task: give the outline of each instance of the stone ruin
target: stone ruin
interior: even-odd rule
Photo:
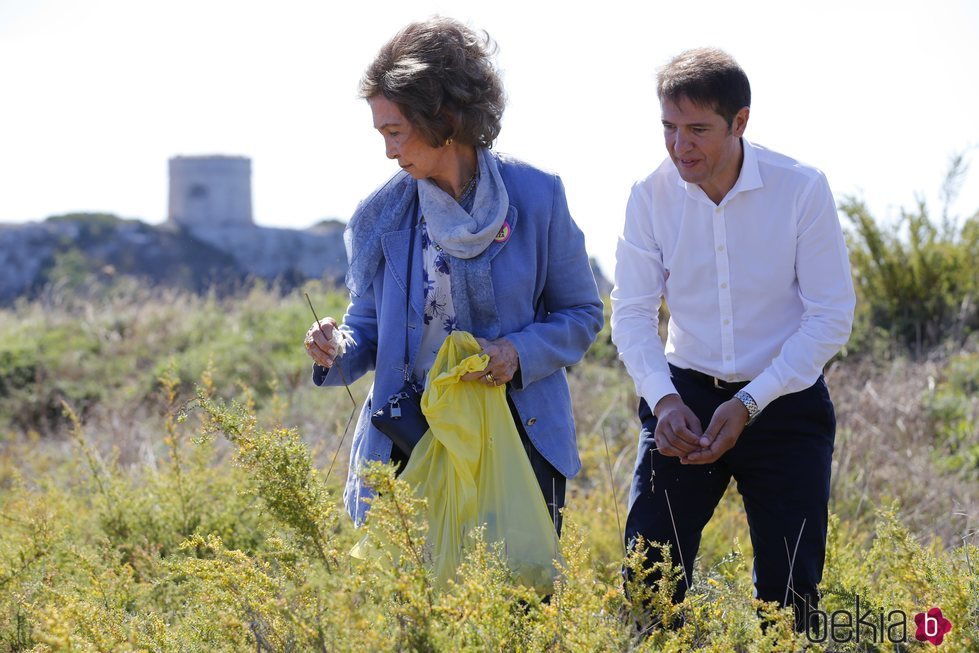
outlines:
[[[216,155],[212,156],[177,156],[169,159],[168,221],[191,230],[198,227],[253,227],[251,183],[251,160],[245,157]]]
[[[335,222],[300,230],[256,226],[253,219],[251,185],[251,160],[241,156],[211,155],[207,156],[177,156],[169,159],[169,198],[168,221],[234,258],[237,264],[251,275],[271,279],[287,276],[293,279],[323,278],[341,279],[347,264],[342,238],[343,223]]]
[[[340,287],[347,265],[342,235],[344,223],[329,219],[303,230],[257,226],[253,220],[250,159],[239,156],[177,156],[169,160],[169,196],[167,222],[157,226],[137,220],[126,220],[107,214],[73,214],[53,217],[41,222],[0,225],[0,306],[57,281],[49,276],[58,257],[74,248],[97,266],[123,274],[133,274],[161,284],[174,283],[203,289],[213,284],[233,285],[253,277],[280,282],[286,289],[309,279],[321,279]]]

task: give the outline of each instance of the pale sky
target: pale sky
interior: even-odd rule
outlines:
[[[254,216],[259,225],[305,227],[328,216],[347,220],[359,200],[396,170],[372,126],[369,108],[357,95],[358,79],[381,45],[407,22],[441,12],[488,31],[500,47],[498,59],[509,99],[497,148],[562,175],[574,216],[586,234],[588,250],[611,276],[616,241],[631,183],[654,169],[665,155],[654,83],[655,69],[681,50],[699,46],[719,46],[735,56],[749,75],[754,93],[747,138],[824,170],[838,198],[850,193],[863,196],[879,219],[892,219],[922,194],[939,210],[937,195],[950,155],[966,150],[973,165],[955,209],[963,215],[976,212],[979,202],[979,2],[825,0],[805,2],[508,2],[237,0],[0,0],[0,222],[21,222],[73,211],[104,211],[157,224],[167,217],[167,160],[174,155],[229,154],[251,157]]]

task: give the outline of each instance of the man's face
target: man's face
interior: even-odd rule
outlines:
[[[715,203],[720,202],[737,181],[742,159],[740,139],[747,124],[749,110],[746,106],[737,113],[730,128],[724,118],[711,108],[693,103],[682,96],[677,103],[665,99],[661,104],[664,135],[666,148],[682,179],[687,182],[699,185]]]

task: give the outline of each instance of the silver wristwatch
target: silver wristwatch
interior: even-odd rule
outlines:
[[[744,405],[748,412],[748,419],[746,426],[751,424],[757,417],[761,411],[753,397],[748,393],[743,390],[739,390],[733,397],[737,399]]]

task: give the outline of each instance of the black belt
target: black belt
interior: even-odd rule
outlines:
[[[671,364],[670,368],[674,376],[682,376],[702,384],[708,385],[716,389],[734,392],[742,389],[748,385],[749,381],[729,382],[702,372],[686,368],[679,368]]]

